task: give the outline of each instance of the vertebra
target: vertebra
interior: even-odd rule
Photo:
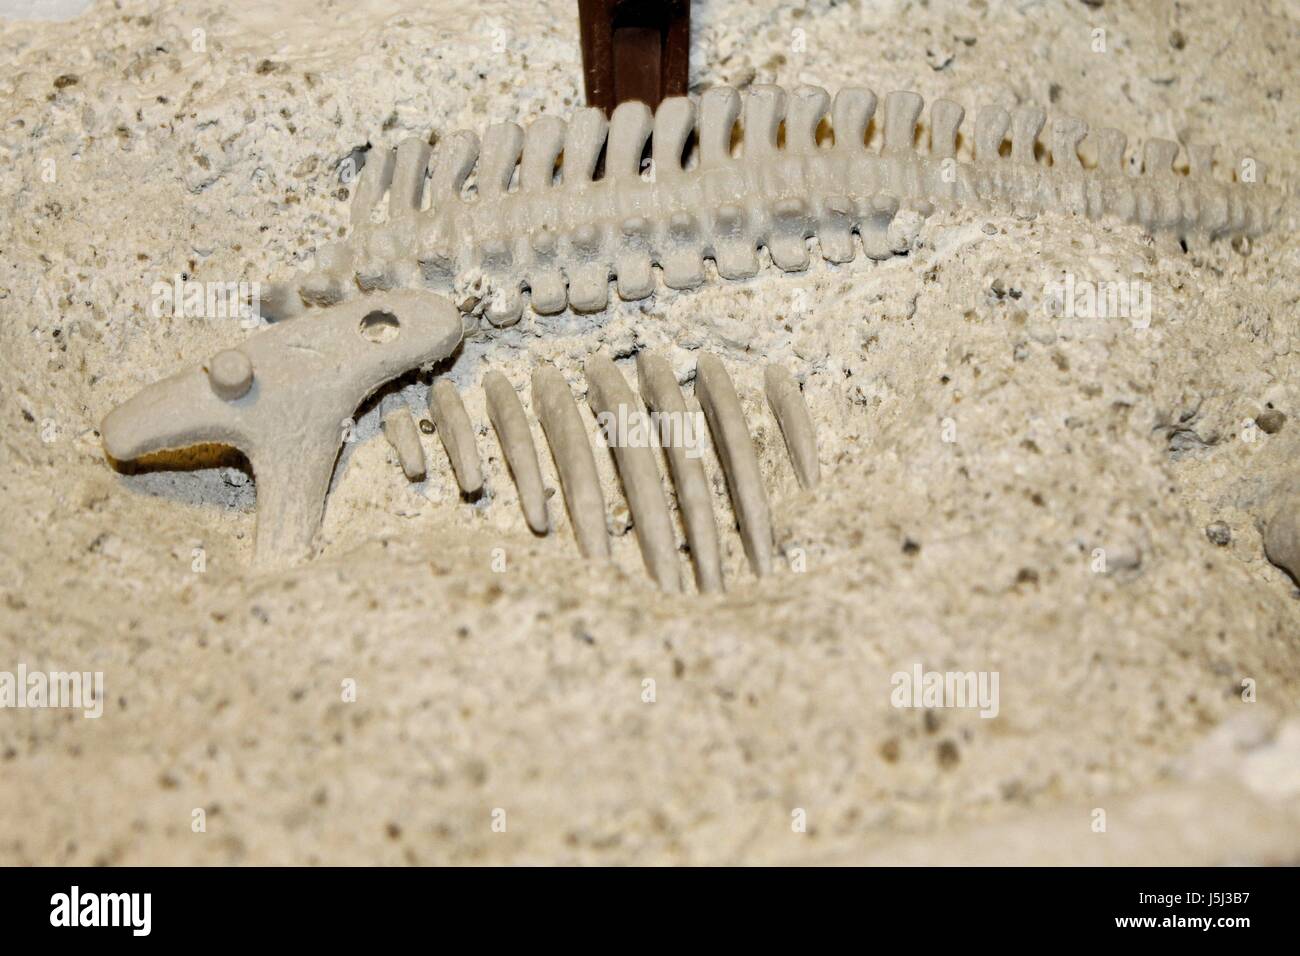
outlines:
[[[1270,226],[1282,193],[1263,185],[1263,165],[1253,162],[1254,182],[1215,178],[1211,149],[1190,145],[1188,173],[1173,170],[1179,144],[1154,138],[1144,144],[1141,175],[1125,173],[1123,132],[1097,129],[1097,166],[1085,169],[1076,152],[1089,127],[1067,116],[1050,123],[1043,160],[1035,152],[1047,118],[1039,108],[982,107],[975,121],[973,160],[958,160],[957,138],[965,113],[961,106],[941,98],[930,106],[930,149],[923,155],[913,146],[924,100],[914,92],[893,92],[884,97],[878,151],[865,141],[878,98],[867,88],[844,88],[833,99],[820,87],[754,86],[743,96],[727,86],[709,89],[696,102],[684,97],[665,100],[654,117],[639,101],[621,104],[607,123],[600,109],[580,109],[568,123],[550,115],[538,118],[525,131],[513,122],[489,126],[481,140],[466,130],[446,135],[433,151],[418,137],[368,161],[355,187],[349,238],[320,249],[315,269],[263,296],[264,312],[279,319],[370,291],[415,285],[450,292],[473,278],[483,293],[461,297],[460,308],[483,311],[496,326],[517,322],[527,299],[538,313],[603,310],[612,278],[622,299],[641,299],[655,290],[655,266],[669,288],[688,289],[703,283],[707,258],[725,280],[753,276],[764,246],[776,267],[792,272],[809,266],[808,238],[816,237],[823,259],[841,263],[856,257],[858,236],[865,256],[881,260],[906,249],[907,239],[889,228],[901,208],[927,216],[937,207],[960,205],[1117,218],[1154,233],[1216,237],[1259,234]],[[835,136],[833,148],[817,144],[817,128],[829,111]],[[698,162],[684,169],[683,153],[693,130]],[[640,161],[649,140],[654,174],[643,176]],[[738,119],[745,135],[738,157],[730,149]],[[462,196],[472,172],[477,196]],[[604,172],[594,177],[603,146]],[[1010,155],[1001,155],[1009,134]]]

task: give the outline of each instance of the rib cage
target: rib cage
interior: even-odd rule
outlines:
[[[538,313],[603,310],[612,278],[622,299],[635,300],[654,292],[656,266],[670,289],[690,289],[703,283],[707,258],[725,280],[750,277],[760,268],[760,247],[785,272],[809,266],[808,239],[815,237],[824,260],[841,263],[855,258],[859,242],[865,256],[882,260],[902,250],[889,228],[901,208],[928,217],[937,206],[961,205],[1118,218],[1150,231],[1210,237],[1259,234],[1269,228],[1282,194],[1263,185],[1263,167],[1253,161],[1253,181],[1238,181],[1234,169],[1216,168],[1212,147],[1189,146],[1187,173],[1174,171],[1179,144],[1155,138],[1144,143],[1139,176],[1125,170],[1126,135],[1105,127],[1096,131],[1097,165],[1085,169],[1077,151],[1089,128],[1082,121],[1062,116],[1050,123],[1044,157],[1035,155],[1047,118],[1038,107],[982,107],[974,123],[973,161],[958,158],[958,135],[966,111],[954,102],[940,98],[931,105],[929,152],[919,152],[914,141],[924,102],[916,92],[892,92],[884,98],[878,133],[867,140],[878,98],[865,87],[844,88],[833,99],[820,87],[754,86],[744,96],[728,86],[709,89],[695,102],[682,96],[664,101],[654,116],[639,101],[620,104],[608,122],[598,108],[579,109],[568,122],[542,115],[525,130],[513,123],[492,124],[481,139],[464,130],[445,136],[434,150],[417,137],[366,163],[353,194],[350,237],[320,249],[315,269],[263,296],[265,314],[283,319],[312,306],[328,306],[365,291],[420,286],[449,292],[468,277],[479,281],[486,318],[499,327],[519,320],[527,299]],[[817,130],[829,113],[834,146],[819,145]],[[682,154],[694,131],[698,162],[685,169]],[[651,142],[652,176],[641,175],[646,141]],[[738,156],[731,152],[738,119],[744,132]],[[474,196],[464,196],[472,172]],[[594,177],[603,152],[604,173]]]
[[[731,377],[715,355],[702,354],[696,366],[695,395],[708,426],[749,565],[758,577],[772,573],[774,539],[770,507],[748,423]],[[547,441],[574,534],[584,559],[601,564],[611,558],[604,496],[591,444],[566,377],[553,365],[541,364],[531,373],[532,406]],[[669,511],[663,474],[650,444],[604,442],[616,466],[647,572],[661,590],[677,593],[682,587],[678,556],[679,544]],[[679,442],[662,446],[700,593],[723,591],[722,557],[711,491],[700,456]],[[526,415],[513,386],[501,372],[487,371],[482,382],[501,453],[519,492],[520,505],[533,533],[546,535],[551,527],[537,456]],[[771,364],[765,369],[766,399],[778,423],[800,488],[814,489],[820,478],[816,433],[798,385],[785,369]],[[596,353],[586,361],[587,399],[593,413],[627,421],[645,413],[623,374],[606,354]],[[639,391],[646,411],[683,417],[689,413],[672,368],[661,355],[642,351],[636,361]],[[469,418],[458,424],[444,417],[436,428],[463,493],[478,492],[482,479],[470,490],[460,478],[467,460],[479,475],[479,453]],[[406,447],[398,429],[383,429],[409,481],[424,480],[424,458],[410,410],[401,405],[415,448]],[[449,379],[439,378],[430,392],[430,407],[450,401],[463,411],[463,404]],[[419,454],[419,475],[406,464]]]

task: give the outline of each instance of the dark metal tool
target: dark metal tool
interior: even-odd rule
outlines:
[[[609,112],[625,100],[642,100],[653,110],[665,97],[686,95],[688,85],[690,0],[579,0],[580,29],[587,103]]]

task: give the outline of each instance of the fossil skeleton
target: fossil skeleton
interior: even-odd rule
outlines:
[[[980,109],[975,125],[972,160],[958,157],[963,108],[943,98],[931,104],[928,154],[915,149],[923,99],[913,92],[892,92],[884,98],[879,150],[867,145],[877,96],[864,88],[846,88],[832,100],[824,89],[760,86],[742,95],[728,87],[707,90],[696,104],[684,96],[663,101],[655,116],[640,102],[622,103],[607,122],[600,109],[579,109],[568,123],[544,115],[524,130],[510,122],[489,127],[482,140],[463,130],[443,138],[435,151],[417,137],[366,163],[355,186],[348,239],[319,249],[316,268],[262,297],[263,316],[282,321],[197,368],[152,385],[108,416],[102,430],[106,452],[117,460],[204,442],[232,444],[248,454],[258,483],[257,560],[282,564],[310,555],[342,438],[339,425],[377,387],[415,367],[429,367],[453,354],[464,332],[460,311],[480,311],[497,327],[518,321],[527,301],[538,313],[603,310],[612,278],[621,299],[640,299],[654,292],[656,266],[668,288],[690,289],[706,280],[706,258],[724,280],[754,276],[764,247],[776,267],[791,272],[809,267],[811,238],[827,262],[849,262],[858,251],[879,260],[907,250],[922,218],[947,205],[1115,218],[1178,237],[1252,236],[1270,228],[1283,199],[1281,191],[1264,185],[1261,165],[1243,165],[1240,179],[1216,168],[1211,147],[1188,147],[1188,173],[1174,170],[1179,144],[1155,138],[1145,143],[1137,176],[1126,170],[1124,134],[1104,128],[1096,133],[1097,165],[1085,168],[1078,152],[1088,127],[1069,117],[1052,122],[1046,155],[1037,154],[1046,115],[1036,107]],[[705,354],[697,363],[696,392],[718,452],[750,566],[760,575],[771,570],[772,533],[768,502],[736,391],[719,360]],[[580,550],[590,559],[609,556],[604,504],[586,432],[567,382],[557,369],[542,365],[532,376],[532,404],[551,448]],[[613,449],[648,571],[663,589],[679,589],[675,534],[654,455],[646,448]],[[519,397],[504,376],[490,371],[483,379],[488,408],[530,529],[543,534],[549,525],[537,456]],[[702,464],[670,447],[666,453],[700,590],[722,587],[718,538]],[[767,368],[764,388],[802,486],[811,487],[819,478],[815,435],[797,385],[784,369]],[[484,485],[471,423],[454,386],[440,378],[430,391],[430,410],[461,489],[471,495]],[[609,358],[595,356],[587,363],[588,399],[594,412],[637,407],[631,388]],[[682,412],[686,405],[666,361],[643,353],[637,361],[640,395],[651,411]],[[411,481],[425,475],[426,460],[410,410],[395,406],[384,413],[383,429]],[[835,144],[821,145],[818,132],[829,112]],[[683,162],[693,133],[695,162]],[[641,169],[648,141],[653,166]],[[744,137],[733,156],[739,119]]]
[[[317,320],[282,323],[238,349],[222,351],[204,365],[151,386],[107,416],[101,433],[111,457],[124,459],[205,442],[229,444],[246,452],[258,481],[257,561],[265,566],[289,563],[310,555],[346,424],[356,406],[380,385],[406,369],[446,359],[460,343],[461,318],[444,298],[421,291],[384,292],[323,311]],[[715,356],[702,355],[696,369],[696,395],[714,437],[749,563],[758,576],[771,571],[773,538],[768,503],[751,439],[733,383]],[[541,364],[533,373],[532,400],[552,453],[579,548],[588,560],[610,558],[605,506],[590,440],[567,381],[555,367]],[[656,457],[648,443],[613,441],[611,445],[647,570],[663,590],[680,591],[676,537]],[[546,499],[531,432],[516,390],[500,372],[484,375],[487,406],[529,527],[541,535],[549,530]],[[692,447],[672,443],[665,448],[701,592],[722,589],[721,551],[704,469]],[[472,422],[455,387],[443,377],[430,388],[429,409],[462,493],[475,496],[484,484]],[[784,370],[770,367],[765,389],[804,488],[818,480],[815,434],[797,385]],[[596,415],[640,415],[640,406],[622,374],[608,357],[596,354],[587,362],[588,400]],[[395,403],[385,409],[381,426],[409,480],[420,480],[427,472],[423,447],[409,407]],[[687,406],[666,360],[643,351],[637,361],[641,394],[651,412],[684,415]]]

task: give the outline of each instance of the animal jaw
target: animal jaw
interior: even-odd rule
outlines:
[[[122,461],[208,442],[230,445],[246,453],[257,481],[256,563],[266,566],[292,563],[311,555],[336,459],[356,407],[382,384],[415,367],[430,365],[450,355],[461,342],[462,318],[443,297],[415,291],[396,291],[347,303],[311,321],[276,325],[192,369],[150,385],[107,416],[100,429],[108,457]]]
[[[1036,154],[1047,116],[1038,107],[983,107],[975,120],[972,159],[958,158],[958,134],[966,111],[945,98],[931,104],[929,152],[919,153],[914,142],[924,102],[916,92],[893,92],[884,98],[879,135],[866,142],[878,98],[866,88],[845,88],[832,98],[820,87],[755,86],[743,95],[727,86],[709,89],[695,102],[683,96],[663,101],[655,116],[640,102],[621,103],[608,122],[600,109],[579,109],[567,124],[557,117],[541,116],[525,130],[513,123],[492,124],[481,139],[464,130],[443,137],[435,151],[417,137],[366,163],[355,186],[349,238],[319,249],[315,268],[263,296],[264,315],[284,318],[376,290],[415,286],[453,293],[468,286],[478,291],[457,296],[462,311],[481,311],[497,327],[517,322],[527,302],[538,314],[605,309],[611,278],[622,300],[642,299],[654,292],[656,266],[669,289],[692,289],[705,282],[707,258],[723,279],[745,279],[759,271],[759,247],[785,272],[808,268],[810,237],[828,262],[849,262],[858,252],[879,260],[907,250],[917,225],[937,208],[969,206],[1033,213],[1046,211],[1131,222],[1149,232],[1210,238],[1259,234],[1269,228],[1281,203],[1282,191],[1265,186],[1263,166],[1252,160],[1238,178],[1217,179],[1212,147],[1188,146],[1188,172],[1175,172],[1178,143],[1152,138],[1142,147],[1140,176],[1125,171],[1126,135],[1114,129],[1096,130],[1098,163],[1085,169],[1077,151],[1089,127],[1067,116],[1052,121],[1043,159]],[[829,112],[834,147],[818,144],[818,129]],[[699,161],[687,166],[682,160],[693,132]],[[641,159],[650,141],[653,175],[643,175]],[[738,119],[744,131],[738,156],[731,151]],[[474,196],[465,196],[472,172]],[[603,151],[603,176],[595,175]]]

